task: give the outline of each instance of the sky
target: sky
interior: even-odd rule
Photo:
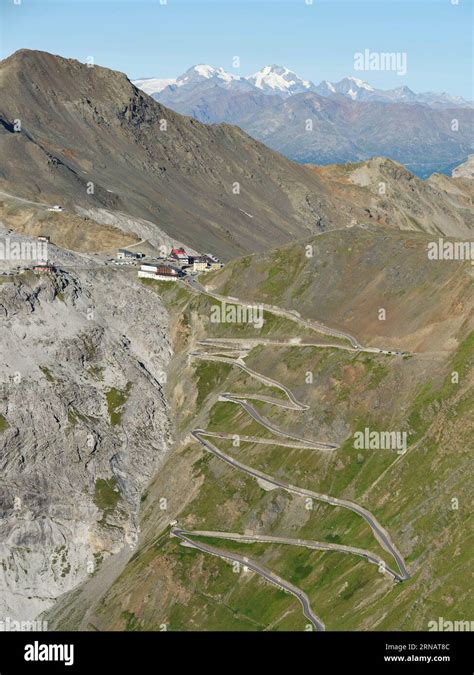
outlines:
[[[345,76],[356,76],[379,88],[390,88],[405,85],[416,91],[444,91],[473,100],[473,0],[298,0],[0,0],[0,50],[2,59],[20,48],[39,49],[84,61],[93,56],[95,63],[126,72],[130,79],[150,77],[175,77],[193,65],[203,63],[222,67],[238,75],[250,75],[269,63],[283,65],[317,84],[324,79],[336,81]],[[392,70],[355,70],[354,55],[367,49],[370,53],[393,52],[406,55],[407,73],[401,75]],[[235,68],[235,56],[240,59],[240,67]]]

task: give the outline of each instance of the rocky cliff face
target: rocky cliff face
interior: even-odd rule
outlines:
[[[457,237],[470,237],[474,228],[473,192],[473,183],[467,180],[453,179],[442,174],[433,174],[426,180],[421,180],[401,165],[383,157],[375,157],[368,161],[352,164],[312,167],[314,171],[324,180],[334,195],[335,199],[342,199],[344,203],[351,204],[357,219],[370,223],[403,230],[417,230],[434,234]]]
[[[4,267],[0,282],[1,385],[0,430],[2,486],[0,492],[0,615],[28,621],[52,604],[55,598],[95,573],[105,558],[127,547],[133,548],[138,534],[137,516],[142,490],[155,472],[168,447],[170,432],[166,402],[163,396],[164,373],[170,354],[167,330],[167,315],[157,296],[135,282],[128,272],[108,270],[87,257],[49,248],[58,270],[52,274],[14,273]]]

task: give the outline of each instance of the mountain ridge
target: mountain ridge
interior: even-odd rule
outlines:
[[[469,187],[464,185],[451,192],[451,183],[440,187],[417,180],[388,159],[368,168],[371,181],[381,181],[380,168],[389,167],[385,178],[390,185],[406,174],[403,184],[392,186],[399,202],[378,196],[366,186],[359,188],[354,200],[354,186],[345,180],[334,181],[327,173],[288,160],[230,124],[206,125],[171,111],[135,87],[123,73],[40,52],[24,50],[0,63],[1,98],[0,103],[0,145],[3,159],[0,175],[0,189],[14,195],[61,204],[72,210],[108,209],[156,223],[158,229],[197,250],[209,250],[225,260],[278,245],[322,231],[372,219],[383,226],[432,231],[461,236],[470,231]],[[259,106],[261,97],[270,102],[275,98],[259,94],[254,106]],[[424,207],[423,212],[411,195],[413,190]],[[14,131],[14,124],[20,119],[21,132]],[[288,97],[287,104],[297,97]]]
[[[304,167],[298,167],[247,136],[240,129],[224,124],[210,128],[167,109],[134,87],[124,74],[97,66],[90,68],[80,62],[30,50],[22,50],[0,63],[0,81],[3,93],[0,105],[0,142],[4,159],[0,183],[18,196],[45,195],[55,203],[65,203],[69,206],[100,207],[123,211],[156,222],[171,235],[199,249],[205,237],[209,249],[224,258],[264,246],[270,232],[277,242],[310,232],[319,222],[315,209],[318,199],[318,184]],[[21,133],[15,133],[12,124],[21,117]],[[242,189],[238,196],[232,192],[236,182]],[[301,185],[299,197],[293,194],[295,184]],[[252,223],[243,211],[259,217]]]

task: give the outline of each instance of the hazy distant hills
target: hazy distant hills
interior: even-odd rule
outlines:
[[[166,106],[205,123],[227,122],[238,125],[253,137],[297,162],[327,163],[365,160],[375,155],[383,155],[402,163],[419,176],[425,177],[436,171],[449,174],[453,167],[462,162],[473,149],[474,115],[472,104],[461,98],[444,93],[427,92],[418,94],[405,86],[389,90],[380,90],[357,78],[347,77],[336,83],[324,81],[317,85],[280,66],[267,66],[254,75],[244,78],[207,65],[197,65],[174,80],[141,79],[134,83]]]

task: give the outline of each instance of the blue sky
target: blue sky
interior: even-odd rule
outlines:
[[[313,4],[306,4],[306,0],[169,0],[162,6],[159,0],[36,0],[0,0],[1,8],[0,46],[2,58],[23,47],[45,50],[84,61],[92,55],[96,63],[126,72],[131,79],[142,77],[175,77],[195,63],[209,63],[242,75],[251,74],[265,65],[274,63],[287,66],[299,74],[318,83],[322,79],[337,80],[346,75],[354,75],[382,88],[406,85],[417,91],[442,90],[472,99],[472,0],[400,0],[313,0]],[[406,52],[408,62],[408,72],[404,77],[388,71],[354,72],[354,54],[365,49],[375,52]],[[241,69],[232,68],[233,56],[240,56]]]

